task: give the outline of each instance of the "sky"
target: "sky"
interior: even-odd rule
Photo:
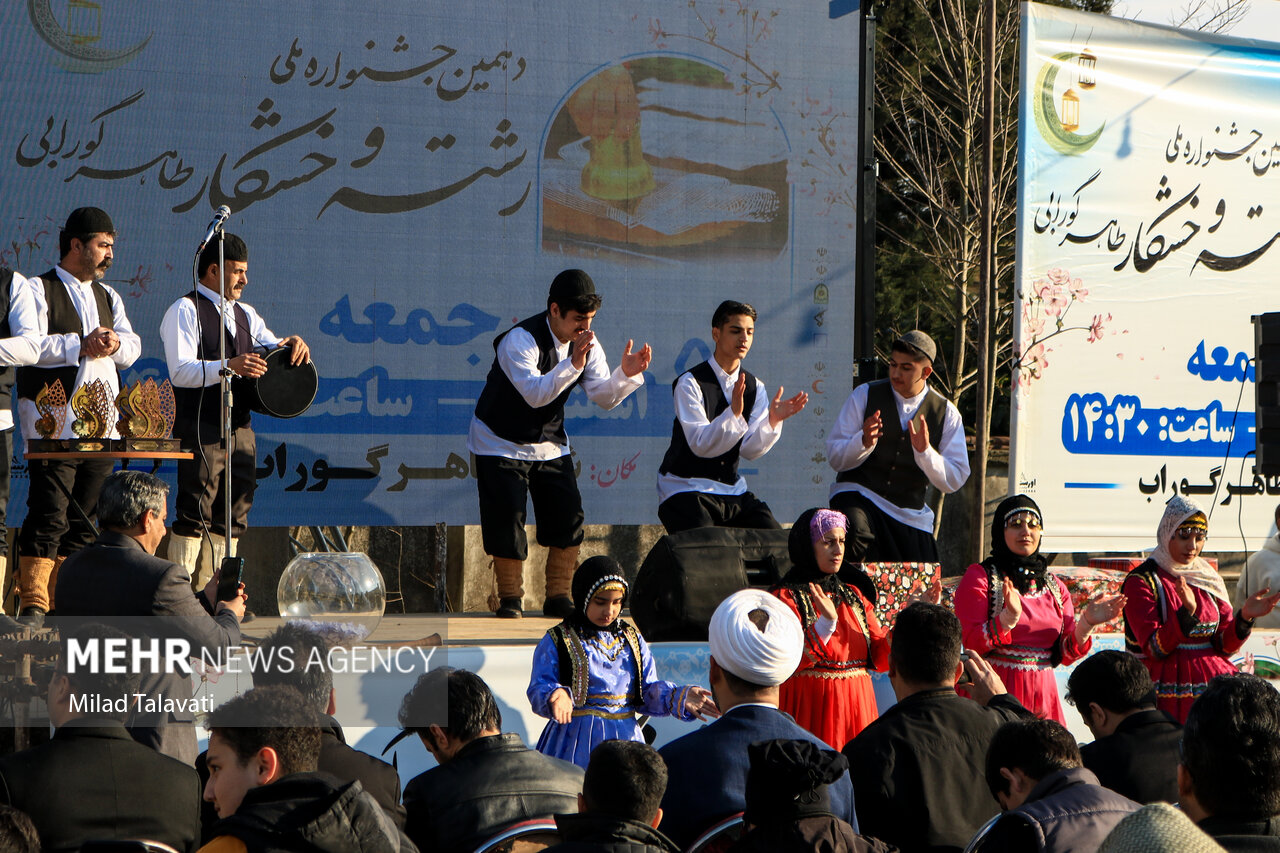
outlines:
[[[1280,0],[1250,0],[1250,10],[1247,17],[1230,30],[1228,34],[1243,37],[1256,38],[1271,41],[1280,41]],[[1155,23],[1168,24],[1176,14],[1196,0],[1120,0],[1116,4],[1113,14]],[[1226,2],[1226,0],[1208,0],[1207,5]]]

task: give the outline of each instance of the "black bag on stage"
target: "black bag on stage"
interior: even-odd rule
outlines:
[[[727,528],[700,528],[664,536],[657,541],[643,562],[630,592],[630,610],[633,621],[648,642],[677,641],[707,642],[710,617],[719,603],[734,592],[751,586],[767,588],[777,583],[790,565],[788,554],[788,531]]]

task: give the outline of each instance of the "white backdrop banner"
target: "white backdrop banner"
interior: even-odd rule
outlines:
[[[1274,204],[1280,184],[1280,45],[1165,28],[1025,3],[1023,17],[1018,246],[1012,488],[1034,496],[1045,512],[1045,548],[1054,551],[1131,551],[1151,547],[1164,503],[1175,494],[1191,496],[1211,511],[1209,550],[1253,550],[1273,531],[1272,513],[1280,499],[1280,478],[1254,475],[1253,315],[1280,309],[1273,271],[1280,256],[1280,211]]]
[[[515,321],[543,310],[549,281],[564,267],[584,267],[605,299],[595,328],[613,367],[628,339],[654,346],[645,387],[609,413],[590,405],[580,390],[569,400],[568,425],[590,523],[656,523],[656,472],[672,428],[671,381],[710,353],[710,316],[723,298],[747,301],[758,307],[757,343],[746,364],[770,389],[808,390],[814,401],[747,477],[783,520],[824,499],[831,474],[822,455],[823,436],[848,391],[852,356],[857,5],[786,0],[708,3],[473,0],[465,3],[209,0],[164,5],[142,0],[21,0],[0,5],[5,116],[0,132],[0,263],[37,276],[57,261],[57,231],[71,209],[87,204],[107,209],[119,231],[109,283],[119,291],[145,349],[126,380],[166,374],[157,328],[166,307],[190,288],[191,258],[213,210],[224,203],[233,211],[228,227],[250,246],[250,284],[245,295],[278,335],[301,334],[310,344],[322,378],[315,406],[293,421],[257,417],[259,488],[254,525],[474,523],[478,504],[464,436],[493,354],[492,339]],[[609,115],[635,108],[641,119],[637,144],[654,180],[644,191],[618,197],[625,179],[596,162],[587,181],[593,132],[608,141]],[[26,488],[19,463],[9,524],[22,518]]]

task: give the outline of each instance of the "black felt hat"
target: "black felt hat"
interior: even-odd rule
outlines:
[[[847,757],[838,752],[823,748],[809,741],[780,739],[753,743],[748,746],[749,768],[746,785],[744,821],[755,826],[792,821],[806,816],[832,814],[828,786],[841,777],[848,767]]]
[[[112,220],[106,212],[96,207],[83,207],[72,211],[67,220],[63,230],[69,236],[78,238],[97,233],[115,234],[115,230]]]
[[[581,297],[596,294],[592,278],[584,271],[579,269],[566,269],[557,274],[550,287],[549,294],[550,302],[560,305],[571,304]]]

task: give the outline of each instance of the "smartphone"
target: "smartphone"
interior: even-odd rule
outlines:
[[[961,675],[956,683],[957,685],[972,684],[972,679],[967,669],[962,669]],[[969,659],[969,654],[967,650],[963,650],[960,654],[960,660],[962,667]]]
[[[244,565],[243,559],[238,557],[226,557],[222,561],[219,571],[218,582],[216,590],[216,601],[229,601],[234,599],[238,596]]]

